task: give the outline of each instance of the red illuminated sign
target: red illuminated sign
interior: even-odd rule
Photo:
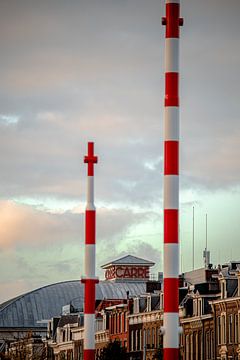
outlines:
[[[149,267],[145,266],[112,266],[106,270],[105,275],[106,280],[119,279],[145,279],[149,279]]]

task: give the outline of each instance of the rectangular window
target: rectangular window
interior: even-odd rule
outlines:
[[[193,334],[191,334],[190,337],[190,353],[191,357],[190,358],[191,360],[195,360],[193,356],[193,350],[194,352],[193,345]]]
[[[142,351],[142,331],[140,328],[139,333],[139,350]]]
[[[124,333],[125,331],[124,327],[125,317],[125,310],[122,314],[121,319],[121,332]]]
[[[195,298],[193,301],[193,316],[197,316],[197,301]]]
[[[217,318],[217,333],[218,345],[222,344],[221,343],[221,318],[219,315]]]
[[[214,359],[214,335],[213,330],[211,330],[210,335],[210,340],[211,354],[211,359]]]
[[[202,299],[198,299],[198,307],[197,316],[201,316],[202,314]]]
[[[229,343],[232,343],[233,341],[233,316],[231,313],[228,317],[228,331],[229,339]]]
[[[155,328],[152,328],[152,348],[155,348]]]
[[[207,332],[205,338],[205,354],[206,360],[210,359],[209,358],[209,332]]]
[[[134,351],[134,332],[132,329],[131,334],[131,351]]]
[[[226,344],[226,315],[222,315],[221,317],[222,323],[222,343],[225,344]]]
[[[238,314],[235,314],[235,320],[234,329],[234,333],[235,343],[238,344]]]
[[[190,354],[189,347],[189,335],[186,335],[186,360],[189,360],[190,357],[189,354],[190,356],[189,352]]]
[[[139,350],[138,345],[138,330],[136,330],[135,333],[135,350],[138,351]]]

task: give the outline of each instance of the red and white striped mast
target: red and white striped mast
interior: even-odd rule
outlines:
[[[178,228],[179,220],[179,96],[178,92],[179,84],[179,26],[183,25],[183,20],[180,16],[180,0],[166,0],[166,16],[162,20],[162,24],[166,26],[165,55],[165,92],[164,125],[164,306],[163,329],[163,342],[164,360],[177,360],[179,357],[179,312],[178,308],[179,304],[179,241],[178,236],[179,232]]]
[[[88,154],[84,158],[84,163],[88,163],[87,192],[87,203],[85,215],[85,277],[80,281],[85,284],[84,307],[84,360],[95,360],[95,286],[99,281],[95,274],[95,252],[96,254],[95,245],[96,221],[94,199],[94,164],[98,163],[98,158],[94,154],[94,142],[88,142]]]

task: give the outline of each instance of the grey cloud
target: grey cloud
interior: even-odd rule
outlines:
[[[103,244],[101,250],[106,252],[112,242],[119,245],[129,229],[145,219],[154,207],[162,207],[163,141],[164,45],[164,29],[160,24],[160,19],[164,12],[164,3],[157,0],[103,1],[54,0],[50,1],[10,0],[1,3],[0,26],[1,58],[0,75],[0,112],[2,117],[15,116],[19,121],[7,124],[0,120],[0,193],[2,199],[23,198],[52,198],[85,203],[86,168],[82,161],[88,140],[95,140],[99,163],[96,167],[96,205],[104,203],[110,208],[120,207],[119,211],[98,209],[98,235]],[[181,6],[186,25],[181,29],[181,175],[183,189],[207,189],[211,191],[235,187],[239,182],[240,173],[239,162],[239,63],[240,59],[239,18],[240,4],[238,0],[231,0],[231,4],[221,0],[183,0]],[[24,207],[20,211],[15,206],[0,209],[16,225],[0,238],[1,246],[14,246],[17,241],[26,249],[28,245],[33,247],[53,242],[60,244],[83,241],[83,220],[77,213],[51,214]],[[132,208],[140,208],[143,213],[133,212]],[[145,253],[139,246],[139,255]]]
[[[1,141],[1,153],[5,155],[0,160],[4,175],[2,192],[9,195],[41,193],[80,197],[80,149],[89,138],[96,140],[103,161],[100,180],[102,196],[115,200],[119,198],[142,202],[144,192],[150,199],[161,186],[161,167],[159,174],[149,172],[142,166],[146,159],[162,156],[162,148],[163,78],[163,29],[159,24],[159,13],[164,10],[157,0],[146,3],[142,1],[126,2],[122,5],[109,1],[100,5],[97,1],[89,2],[43,2],[35,8],[27,2],[12,1],[4,5],[1,37],[4,57],[1,68],[3,81],[0,96],[1,107],[5,112],[20,115],[21,121],[14,130],[4,129]],[[214,169],[221,175],[221,163],[210,158],[207,154],[215,152],[219,141],[223,144],[226,134],[239,127],[236,115],[239,111],[237,73],[239,56],[237,10],[239,5],[235,0],[230,6],[214,1],[207,4],[209,12],[205,13],[206,2],[184,1],[182,8],[186,23],[182,30],[181,52],[182,154],[182,173],[197,183],[215,187],[214,170],[211,177],[207,169]],[[231,162],[230,170],[237,175],[221,177],[220,186],[234,185],[239,175],[235,162]],[[221,154],[223,160],[234,157],[236,147],[229,147],[227,154]],[[226,16],[232,17],[228,27],[223,28],[221,20]],[[135,185],[131,192],[121,185],[124,181]],[[40,118],[43,113],[56,114],[56,119]],[[205,158],[196,169],[196,159]],[[134,139],[139,139],[141,143],[130,143]],[[214,18],[214,32],[210,30]],[[151,186],[146,185],[150,180]],[[156,175],[155,185],[153,179]]]

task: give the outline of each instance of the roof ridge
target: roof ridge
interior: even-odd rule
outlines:
[[[101,268],[104,268],[109,265],[114,264],[120,263],[128,258],[129,258],[129,264],[131,264],[131,259],[135,259],[133,260],[137,261],[142,264],[150,264],[154,265],[155,263],[153,261],[147,260],[143,258],[134,255],[128,254],[126,255],[121,257],[114,260],[108,262],[102,265]],[[127,262],[126,263],[127,265]],[[134,262],[133,263],[134,265]]]

